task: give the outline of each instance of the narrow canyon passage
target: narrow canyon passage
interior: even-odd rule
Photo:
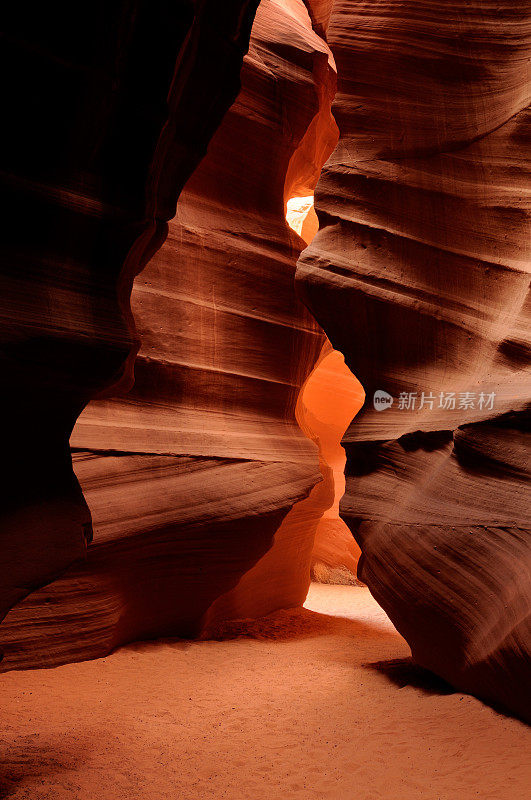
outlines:
[[[353,800],[515,800],[526,796],[529,778],[521,756],[530,731],[519,721],[503,716],[471,696],[459,694],[408,662],[409,649],[364,587],[312,584],[305,608],[278,612],[262,620],[226,627],[224,641],[185,642],[176,640],[128,645],[105,658],[43,670],[11,672],[2,676],[2,718],[0,744],[0,797],[4,800],[144,800]]]
[[[7,465],[13,465],[0,533],[0,800],[521,800],[529,790],[529,658],[531,593],[528,503],[528,366],[529,210],[525,148],[531,128],[523,66],[529,66],[530,19],[514,0],[372,0],[171,0],[120,2],[97,6],[92,22],[105,41],[91,35],[79,46],[34,20],[11,33],[15,67],[29,64],[30,80],[16,87],[15,119],[31,132],[47,99],[51,125],[33,151],[26,135],[6,181],[14,186],[13,224],[0,300],[6,386]],[[372,399],[382,391],[391,404],[381,409]]]

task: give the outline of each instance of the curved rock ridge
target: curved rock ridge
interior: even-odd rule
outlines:
[[[333,108],[341,139],[324,169],[315,194],[321,229],[298,263],[298,286],[303,299],[365,389],[367,401],[342,440],[347,453],[346,492],[340,511],[363,551],[358,573],[411,646],[415,659],[455,685],[529,719],[529,615],[531,607],[531,543],[528,508],[529,293],[529,103],[530,4],[506,2],[362,2],[347,0],[334,6],[327,34],[338,68],[338,89]],[[376,408],[372,398],[379,389],[393,398],[393,405]]]
[[[264,0],[258,9],[241,77],[242,89],[209,146],[209,152],[183,190],[165,244],[135,281],[130,302],[141,345],[135,365],[135,385],[89,404],[77,422],[71,440],[75,470],[92,513],[95,537],[86,561],[16,606],[0,630],[5,668],[50,664],[102,655],[126,640],[164,635],[195,635],[229,616],[252,616],[303,602],[307,592],[314,534],[319,517],[333,501],[329,484],[321,481],[317,448],[297,425],[296,410],[300,389],[318,359],[325,337],[295,293],[295,262],[305,243],[285,225],[285,202],[301,189],[312,190],[322,165],[338,138],[330,110],[336,78],[328,46],[313,30],[303,0]]]
[[[326,33],[331,13],[335,0],[305,0],[305,6],[306,4],[315,31],[321,36],[326,39]]]
[[[4,98],[4,111],[1,186],[3,192],[4,226],[0,270],[0,354],[4,384],[0,405],[4,421],[3,451],[7,469],[2,485],[0,617],[24,595],[60,574],[69,564],[82,557],[92,535],[90,515],[72,468],[68,440],[79,413],[93,396],[120,380],[129,385],[136,342],[129,302],[132,281],[162,242],[180,190],[202,156],[209,140],[239,90],[239,74],[258,0],[227,0],[221,9],[216,0],[180,0],[157,3],[135,0],[128,2],[94,2],[86,7],[59,5],[12,7],[4,16],[4,73],[10,76]]]

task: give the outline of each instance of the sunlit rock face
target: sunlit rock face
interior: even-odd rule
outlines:
[[[3,100],[2,201],[4,230],[0,255],[0,352],[3,384],[0,406],[4,426],[2,440],[4,463],[0,527],[0,617],[25,594],[53,578],[82,555],[92,534],[90,515],[72,468],[68,440],[78,415],[91,397],[120,380],[129,385],[136,345],[129,302],[132,280],[164,240],[167,220],[173,216],[178,193],[204,153],[210,137],[238,92],[241,63],[258,0],[229,0],[221,5],[214,0],[153,3],[147,0],[96,2],[81,9],[75,4],[16,4],[4,16],[4,73],[9,75]]]
[[[317,232],[318,228],[318,222],[314,207],[314,194],[304,197],[295,197],[288,199],[286,206],[286,220],[291,228],[308,244],[313,238]]]
[[[526,488],[528,464],[525,408],[529,387],[529,193],[525,155],[529,135],[528,84],[524,65],[529,56],[529,5],[509,2],[453,3],[451,12],[444,2],[364,3],[352,0],[334,5],[327,36],[338,66],[338,91],[333,109],[340,131],[340,143],[326,165],[316,191],[316,206],[322,227],[298,264],[298,283],[302,297],[366,391],[366,404],[342,440],[347,452],[346,491],[340,510],[363,551],[359,574],[412,647],[414,657],[458,687],[496,702],[520,715],[529,716],[529,615],[531,600],[529,523]],[[391,407],[373,404],[377,389],[395,398]]]
[[[345,491],[345,451],[341,444],[341,438],[363,403],[364,395],[363,388],[347,367],[341,353],[332,349],[327,339],[317,363],[301,390],[297,406],[297,418],[306,435],[318,445],[323,482],[328,485],[334,499],[317,524],[311,559],[311,578],[318,582],[350,584],[357,583],[356,570],[360,551],[349,529],[339,515],[339,502]],[[318,222],[314,207],[314,194],[309,196],[289,198],[286,205],[286,219],[291,228],[301,235],[307,245],[312,241],[318,228]]]
[[[94,537],[86,563],[30,597],[9,615],[0,631],[5,667],[51,663],[99,655],[126,640],[167,634],[196,635],[230,616],[252,616],[303,602],[308,588],[315,527],[324,510],[333,503],[333,490],[320,477],[318,446],[298,427],[296,408],[301,388],[320,355],[325,336],[295,293],[295,264],[305,242],[286,225],[285,206],[291,196],[311,193],[322,165],[338,139],[330,108],[337,78],[327,45],[313,30],[305,5],[298,1],[264,0],[257,14],[241,78],[242,90],[211,143],[208,154],[182,192],[166,243],[135,281],[130,303],[141,346],[135,364],[135,386],[88,405],[73,431],[74,466],[93,517]]]
[[[357,566],[360,550],[349,529],[339,515],[340,500],[345,492],[345,479],[344,472],[346,460],[345,451],[341,444],[342,437],[354,417],[362,406],[364,398],[363,388],[345,364],[342,354],[332,349],[328,341],[323,349],[321,358],[303,388],[299,401],[298,412],[302,428],[318,443],[321,460],[326,467],[323,471],[325,480],[331,481],[333,488],[333,503],[324,513],[317,526],[312,556],[311,569],[313,579],[321,582],[334,583],[355,583]]]

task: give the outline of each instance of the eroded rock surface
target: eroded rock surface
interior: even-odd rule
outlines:
[[[300,388],[318,358],[325,337],[295,293],[295,262],[305,243],[288,228],[285,219],[285,201],[296,193],[311,191],[337,137],[329,106],[335,90],[335,69],[327,45],[314,31],[302,0],[264,0],[257,14],[242,74],[242,91],[211,142],[209,152],[183,191],[166,242],[135,282],[130,303],[141,345],[136,361],[134,386],[87,405],[72,435],[75,470],[92,513],[95,534],[86,562],[21,603],[7,618],[0,633],[6,668],[97,656],[130,639],[170,634],[191,635],[230,616],[253,616],[303,602],[307,592],[314,532],[322,511],[334,501],[328,484],[321,482],[317,446],[302,433],[295,414]]]
[[[204,153],[207,143],[239,89],[239,74],[258,0],[230,0],[222,6],[214,0],[137,1],[14,6],[4,16],[5,93],[1,181],[4,230],[0,270],[0,350],[3,384],[0,406],[4,427],[2,442],[5,470],[2,486],[0,616],[29,591],[53,578],[84,553],[86,540],[92,537],[90,516],[72,468],[68,440],[79,413],[93,396],[120,380],[130,386],[136,343],[129,302],[132,281],[163,241],[180,190]]]
[[[366,391],[367,402],[345,436],[347,488],[341,512],[363,550],[359,575],[408,641],[417,660],[457,686],[529,718],[529,617],[531,598],[526,403],[529,392],[529,172],[527,159],[529,136],[529,3],[363,3],[352,0],[334,5],[327,36],[338,66],[338,91],[333,109],[340,131],[340,142],[324,170],[315,194],[321,229],[299,263],[298,279],[301,295]],[[394,396],[393,407],[377,412],[371,399],[377,389]]]

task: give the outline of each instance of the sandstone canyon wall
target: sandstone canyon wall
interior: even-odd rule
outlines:
[[[37,586],[47,582],[84,554],[86,542],[92,535],[90,515],[72,468],[68,440],[77,417],[90,398],[120,380],[130,385],[136,341],[129,303],[132,280],[165,238],[167,220],[174,215],[176,196],[204,153],[211,136],[238,91],[240,70],[258,0],[229,0],[221,5],[214,0],[102,1],[78,4],[18,4],[5,11],[3,44],[5,85],[1,184],[4,230],[1,254],[1,331],[3,447],[5,472],[2,482],[0,620],[12,605]]]
[[[414,658],[452,683],[526,717],[531,717],[529,674],[531,563],[528,507],[529,287],[529,97],[530,9],[529,2],[359,2],[354,0],[334,4],[327,37],[338,67],[338,90],[333,108],[341,139],[324,169],[315,194],[321,229],[298,263],[298,284],[301,295],[365,389],[368,400],[343,440],[347,452],[346,493],[340,508],[362,551],[359,574],[411,646]],[[395,398],[392,407],[376,411],[371,399],[378,389]]]
[[[228,617],[258,615],[303,601],[311,567],[354,569],[358,554],[336,514],[344,455],[337,441],[362,393],[339,354],[366,390],[367,402],[342,441],[348,458],[341,513],[362,551],[359,573],[411,646],[415,660],[462,688],[529,718],[530,565],[526,396],[529,388],[529,178],[527,166],[530,2],[456,1],[262,0],[236,101],[219,125],[238,89],[240,68],[257,2],[93,3],[72,38],[73,20],[14,11],[6,41],[12,85],[3,186],[7,195],[7,239],[2,262],[2,361],[7,389],[1,400],[6,427],[0,615],[35,588],[61,575],[17,604],[0,627],[3,670],[97,656],[134,637],[211,634]],[[333,111],[341,137],[322,174],[316,194],[320,231],[300,259],[295,289],[295,262],[305,243],[284,223],[288,199],[309,196],[338,135],[329,111],[336,83],[334,56],[340,77]],[[378,389],[395,398],[391,407],[376,411],[371,400]],[[308,241],[316,227],[310,216],[300,232]],[[326,386],[337,389],[334,408],[324,399]]]
[[[317,446],[301,430],[295,417],[300,390],[318,358],[325,338],[295,293],[295,264],[304,243],[285,223],[286,199],[313,189],[322,165],[338,139],[330,108],[337,78],[327,45],[313,30],[306,6],[298,0],[264,0],[259,7],[241,77],[242,90],[210,144],[209,152],[183,190],[166,242],[137,278],[131,294],[131,308],[141,345],[135,364],[135,381],[87,404],[71,436],[75,471],[92,514],[94,537],[85,562],[26,599],[11,612],[0,629],[0,645],[5,654],[3,669],[97,656],[130,639],[166,635],[196,635],[230,616],[258,616],[279,607],[302,603],[307,593],[313,539],[317,522],[333,499],[331,476],[323,464],[326,480],[321,479]]]

